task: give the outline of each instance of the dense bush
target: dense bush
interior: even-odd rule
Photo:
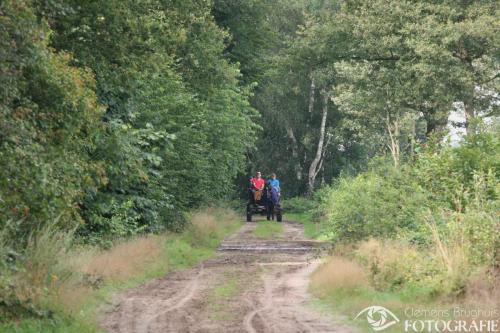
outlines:
[[[500,151],[500,140],[497,133],[483,133],[481,134],[468,136],[460,146],[455,148],[447,147],[430,149],[420,155],[416,163],[408,168],[407,175],[408,179],[414,179],[419,186],[425,189],[436,206],[445,206],[455,211],[464,211],[472,203],[480,197],[481,201],[495,202],[499,199],[498,194],[498,185],[500,165],[499,155]]]
[[[458,148],[445,147],[438,150],[431,150],[421,153],[416,162],[397,169],[383,165],[352,178],[342,177],[329,189],[325,191],[321,198],[320,213],[324,215],[325,237],[336,240],[341,239],[357,240],[369,237],[389,237],[403,233],[407,235],[422,236],[426,218],[444,210],[451,212],[444,217],[449,220],[453,213],[466,213],[480,206],[484,213],[493,214],[498,203],[498,160],[490,156],[497,156],[500,150],[498,136],[488,133],[470,137]],[[443,225],[447,223],[441,216],[436,224]]]
[[[343,177],[323,194],[319,211],[322,216],[322,238],[338,241],[358,241],[370,238],[379,239],[361,245],[358,258],[371,269],[372,284],[381,290],[412,286],[427,290],[429,296],[440,294],[459,295],[465,293],[469,276],[484,268],[492,274],[500,259],[500,223],[498,218],[500,189],[497,158],[500,154],[499,137],[494,133],[483,133],[469,137],[458,147],[433,148],[421,153],[415,162],[396,169],[379,164],[371,170],[352,178]]]
[[[406,183],[404,176],[400,170],[388,169],[386,173],[379,173],[372,171],[361,174],[353,178],[341,178],[330,190],[326,191],[321,201],[320,211],[324,216],[325,231],[324,236],[330,239],[359,240],[370,236],[379,237],[393,236],[402,229],[417,228],[416,219],[427,204],[427,197],[418,186]]]
[[[237,66],[229,63],[223,55],[227,33],[218,27],[211,16],[211,4],[194,1],[171,2],[153,1],[123,1],[113,0],[83,4],[79,1],[64,1],[75,11],[57,15],[53,41],[55,47],[74,53],[75,65],[90,67],[97,77],[97,92],[99,100],[106,108],[107,135],[102,139],[94,157],[105,166],[107,183],[94,193],[87,193],[83,209],[86,223],[78,233],[97,241],[104,234],[110,237],[123,235],[120,228],[131,234],[142,230],[156,231],[166,228],[177,230],[182,228],[187,210],[207,202],[219,200],[232,190],[231,182],[243,166],[245,149],[253,143],[253,127],[251,119],[255,112],[249,106],[247,88],[239,86],[239,72]]]

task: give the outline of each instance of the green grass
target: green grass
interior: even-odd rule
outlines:
[[[229,301],[241,292],[242,288],[240,288],[243,282],[240,277],[234,275],[234,273],[230,270],[224,273],[224,277],[216,287],[211,292],[208,297],[209,305],[211,312],[209,316],[211,320],[220,321],[230,321],[235,317],[231,310],[231,308],[227,306]]]
[[[283,225],[280,223],[272,221],[264,221],[262,222],[258,222],[257,226],[254,230],[253,233],[256,237],[261,238],[275,238],[280,236],[283,232]]]
[[[304,226],[304,235],[309,238],[315,239],[319,236],[321,231],[319,223],[313,221],[312,213],[306,212],[301,213],[286,213],[286,220],[294,221],[302,223]]]
[[[237,231],[241,226],[241,222],[219,224],[216,233],[204,234],[200,240],[200,232],[196,233],[189,229],[182,233],[165,235],[163,245],[167,262],[155,262],[144,269],[135,273],[129,280],[119,283],[106,283],[88,296],[81,306],[80,310],[75,313],[68,313],[65,309],[61,309],[55,304],[50,305],[53,312],[49,318],[22,318],[16,321],[0,323],[0,333],[67,333],[71,332],[86,333],[93,333],[102,332],[97,326],[96,318],[99,307],[106,303],[111,301],[114,295],[120,292],[137,287],[149,280],[162,276],[171,271],[191,267],[215,255],[216,249],[224,237]],[[222,296],[237,288],[237,284],[222,286],[218,293]]]
[[[236,278],[231,278],[223,283],[223,284],[216,287],[213,291],[213,295],[215,299],[226,299],[231,297],[235,295],[238,289],[239,285],[239,280]]]

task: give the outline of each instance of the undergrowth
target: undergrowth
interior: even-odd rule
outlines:
[[[55,232],[48,229],[38,233],[36,238],[31,239],[26,254],[15,262],[8,263],[9,267],[0,274],[0,332],[99,332],[96,321],[96,312],[100,305],[110,300],[111,296],[120,291],[138,286],[146,281],[163,275],[170,271],[192,266],[203,260],[213,256],[218,245],[223,238],[240,227],[239,217],[231,210],[215,208],[207,208],[191,214],[189,227],[183,233],[166,233],[159,235],[147,235],[119,242],[107,250],[91,247],[70,246],[72,234]]]

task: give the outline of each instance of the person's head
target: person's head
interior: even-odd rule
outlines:
[[[256,173],[256,178],[261,178],[261,173],[262,172],[258,171]]]
[[[276,179],[276,174],[274,173],[272,173],[271,176],[272,179]]]

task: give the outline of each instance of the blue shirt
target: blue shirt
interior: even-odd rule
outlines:
[[[269,185],[273,188],[275,188],[279,193],[280,191],[280,183],[278,179],[270,179],[267,181],[268,185]]]

